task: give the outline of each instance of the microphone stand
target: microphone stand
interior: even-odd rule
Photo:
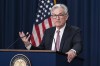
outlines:
[[[21,38],[23,38],[29,35],[30,34],[26,34],[26,35],[22,37],[18,37],[15,41],[10,44],[11,45],[6,48],[8,49],[12,46]]]

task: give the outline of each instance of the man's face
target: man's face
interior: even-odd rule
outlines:
[[[57,28],[61,28],[65,25],[66,21],[68,18],[68,17],[64,12],[63,8],[57,8],[53,10],[52,13],[51,18],[54,24]]]

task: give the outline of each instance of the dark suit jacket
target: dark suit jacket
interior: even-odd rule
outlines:
[[[66,26],[67,27],[65,27],[63,35],[61,40],[60,49],[59,51],[65,53],[71,49],[77,50],[76,51],[78,55],[82,49],[82,41],[80,31],[81,30],[77,27],[68,25],[67,23]],[[47,50],[51,50],[52,44],[52,42],[54,38],[53,39],[54,35],[55,32],[56,28],[56,27],[52,27],[52,28],[47,29],[44,34],[43,39],[41,43],[38,48],[42,50],[44,49]],[[37,49],[37,48],[32,46],[31,49]]]

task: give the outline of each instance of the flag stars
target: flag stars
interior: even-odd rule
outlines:
[[[48,10],[45,10],[45,14],[47,11]]]
[[[40,6],[40,8],[43,8],[43,6]]]
[[[51,7],[48,9],[51,10]]]
[[[47,3],[50,3],[50,0],[48,0]]]
[[[48,8],[48,5],[46,5],[46,8]]]
[[[41,17],[41,21],[43,18],[44,17]]]
[[[53,6],[53,3],[51,3],[51,6]]]
[[[41,13],[41,10],[37,11],[40,13]]]
[[[37,16],[38,17],[40,17],[39,13]]]
[[[46,15],[43,16],[46,17]]]
[[[44,1],[43,0],[40,2],[44,3]]]
[[[40,22],[45,19],[49,16],[50,16],[51,13],[50,12],[51,8],[53,5],[54,4],[49,1],[51,0],[39,0],[40,2],[38,4],[38,12],[36,16],[37,17],[35,21],[38,22]],[[51,5],[52,5],[52,6],[51,7]]]
[[[50,12],[48,12],[48,15],[50,15]]]
[[[45,10],[45,8],[42,9]]]
[[[44,13],[41,14],[44,15]]]
[[[37,22],[40,20],[36,19],[36,23]]]

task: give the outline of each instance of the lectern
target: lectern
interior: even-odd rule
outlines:
[[[67,62],[67,55],[57,52],[48,50],[21,50],[7,49],[1,49],[0,52],[0,65],[7,66],[24,66],[25,63],[26,62],[29,61],[29,64],[31,65],[29,65],[26,63],[27,65],[26,66],[82,66],[83,64],[83,60],[79,59],[81,58],[76,58],[70,63]],[[27,57],[25,58],[22,57],[22,59],[20,59],[21,57],[20,58],[21,55]],[[21,64],[23,63],[23,65],[18,65],[18,63]],[[14,64],[15,63],[15,65],[11,65]],[[25,61],[24,63],[24,59]],[[19,61],[16,61],[17,60]],[[14,62],[15,61],[17,62]]]

